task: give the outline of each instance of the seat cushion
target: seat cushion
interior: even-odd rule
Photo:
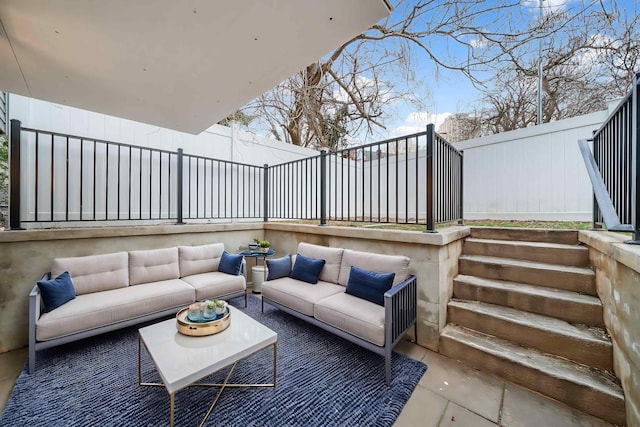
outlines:
[[[379,346],[384,346],[385,340],[385,329],[384,322],[385,312],[383,307],[366,300],[342,292],[322,299],[315,304],[314,318]]]
[[[267,298],[292,309],[309,316],[313,316],[314,311],[313,307],[316,302],[328,296],[338,293],[343,293],[345,288],[339,285],[321,281],[316,284],[311,284],[287,277],[269,281],[263,282],[262,287],[262,295]]]
[[[373,272],[384,273],[395,272],[395,277],[393,283],[393,287],[408,277],[410,260],[408,257],[395,255],[384,255],[345,249],[342,259],[342,263],[340,268],[339,283],[344,286],[348,283],[351,267],[355,266],[359,268]]]
[[[338,283],[341,262],[343,254],[343,248],[334,248],[310,244],[309,243],[301,242],[298,246],[298,253],[306,257],[325,260],[325,264],[321,271],[319,280],[336,284]]]
[[[195,300],[203,300],[209,298],[218,298],[233,293],[246,290],[246,281],[244,275],[232,275],[220,272],[209,272],[183,277],[182,280],[192,286],[195,290]]]
[[[145,284],[95,293],[80,295],[51,312],[42,314],[37,322],[36,337],[37,341],[44,341],[128,320],[173,308],[177,309],[193,302],[195,298],[195,291],[193,287],[179,279],[158,282]]]
[[[188,276],[203,273],[218,271],[218,264],[224,250],[224,243],[218,243],[217,244],[194,246],[179,246],[179,261],[180,277]]]
[[[178,251],[176,247],[162,249],[134,251],[129,251],[129,277],[130,285],[135,285],[174,279],[180,278]]]
[[[53,259],[51,270],[52,277],[56,277],[66,271],[70,274],[75,289],[76,295],[81,295],[96,292],[127,287],[129,284],[129,263],[127,252],[120,252],[116,253],[79,257],[59,258]]]

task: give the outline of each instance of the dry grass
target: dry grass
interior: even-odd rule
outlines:
[[[500,220],[466,220],[464,225],[474,227],[472,226],[494,227],[533,228],[582,230],[589,229],[593,225],[589,222],[565,221],[522,221]],[[425,225],[421,224],[400,224],[368,222],[327,221],[327,225],[334,226],[382,229],[413,231],[425,231]],[[298,220],[294,221],[286,221],[292,223],[318,225],[320,221],[310,220]],[[457,222],[438,224],[437,229],[458,225]]]

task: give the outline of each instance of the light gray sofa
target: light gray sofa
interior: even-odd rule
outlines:
[[[219,272],[218,267],[224,248],[223,243],[199,246],[183,246],[160,249],[132,251],[90,256],[54,259],[49,273],[44,278],[56,277],[65,271],[69,271],[76,293],[76,298],[49,312],[43,312],[39,287],[35,285],[30,294],[29,313],[29,374],[35,369],[37,351],[175,313],[192,302],[211,298],[230,299],[244,295],[246,304],[246,279],[244,273],[244,261],[240,276]]]
[[[392,349],[411,327],[416,327],[416,277],[409,274],[409,257],[401,256],[376,254],[345,249],[319,246],[301,242],[298,247],[298,253],[306,257],[326,260],[317,284],[312,284],[286,277],[264,282],[262,286],[263,311],[265,302],[385,357],[385,378],[388,385],[391,380],[391,359]],[[384,294],[384,307],[364,299],[345,293],[352,266],[380,273],[395,272],[395,277],[391,289]],[[295,255],[291,261],[295,263]]]

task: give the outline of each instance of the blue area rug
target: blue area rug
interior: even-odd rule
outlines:
[[[226,389],[207,422],[208,426],[310,426],[314,425],[391,426],[427,368],[424,363],[393,353],[393,381],[389,387],[384,384],[384,358],[265,304],[265,313],[260,312],[260,300],[250,296],[248,309],[244,309],[239,298],[231,303],[278,333],[277,388],[246,388]],[[156,426],[169,424],[169,395],[163,387],[140,387],[137,382],[137,330],[141,325],[40,352],[36,371],[31,376],[23,369],[0,420],[1,426],[91,426],[102,425],[125,426]],[[190,426],[200,424],[218,388],[190,387],[177,392],[175,400],[175,418],[177,426]],[[230,382],[268,382],[272,380],[273,353],[271,347],[238,363]],[[145,381],[161,381],[147,355],[143,360],[143,377]],[[226,369],[207,378],[208,382],[222,382]]]

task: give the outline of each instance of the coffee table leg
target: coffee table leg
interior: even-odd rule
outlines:
[[[170,427],[173,427],[174,425],[174,393],[170,393]]]
[[[202,427],[208,418],[210,414],[215,406],[226,386],[237,364],[237,362],[232,365],[232,366],[229,372],[224,381],[221,385],[221,387],[216,396],[210,407],[204,417],[202,421],[199,425],[199,427]]]

